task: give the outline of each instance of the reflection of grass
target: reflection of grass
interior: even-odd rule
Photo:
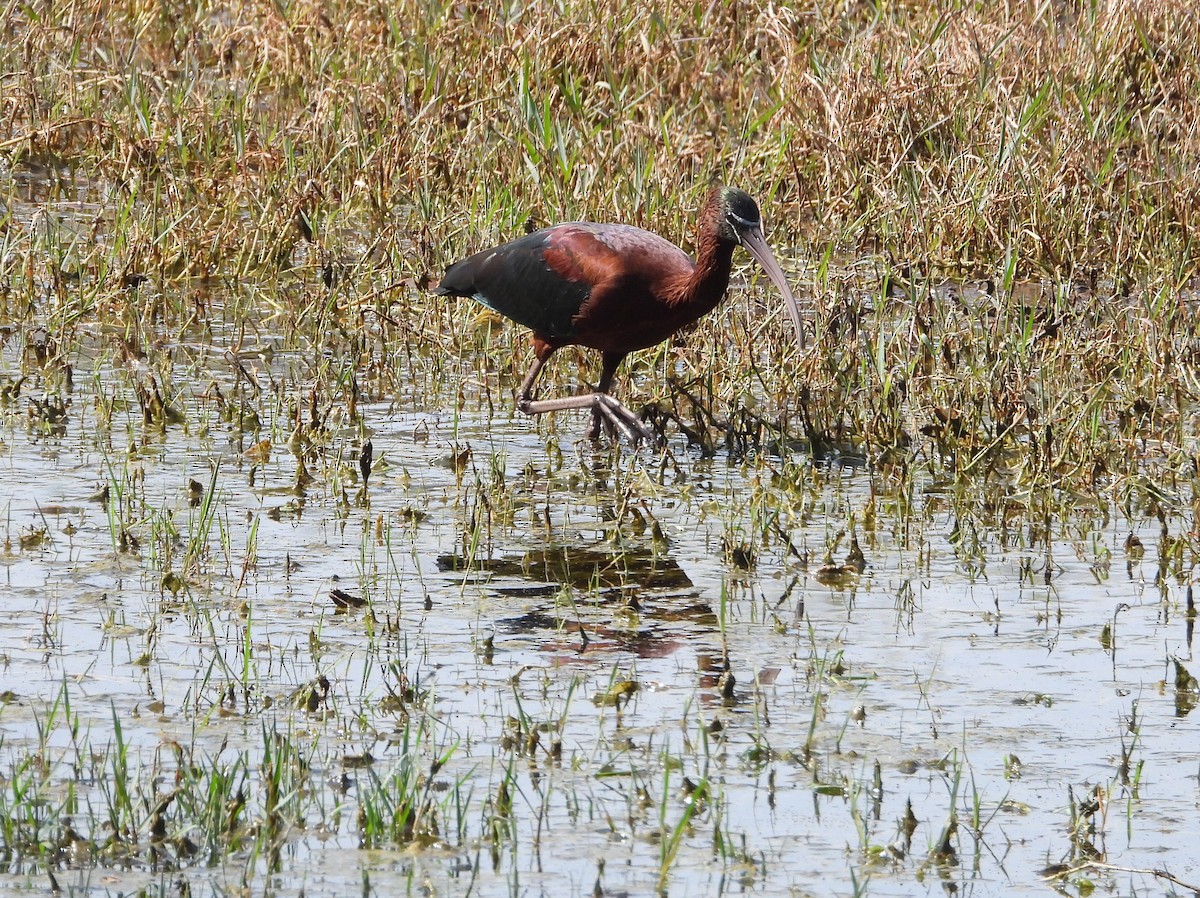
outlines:
[[[657,888],[660,894],[667,894],[671,870],[675,862],[683,840],[692,832],[692,821],[697,813],[706,810],[709,803],[709,782],[703,778],[696,784],[684,779],[682,809],[673,825],[669,823],[668,801],[673,792],[670,786],[670,764],[664,764],[662,803],[660,807],[660,825],[662,829],[660,844],[660,862]],[[719,827],[714,829],[714,836],[720,832]]]
[[[287,739],[264,730],[264,756],[257,760],[250,751],[206,757],[177,742],[165,747],[145,766],[130,747],[120,715],[114,711],[106,743],[92,743],[71,708],[65,683],[57,701],[37,723],[41,749],[7,770],[5,787],[0,793],[0,853],[6,864],[18,866],[38,858],[49,866],[153,864],[167,870],[223,862],[224,858],[241,855],[248,846],[257,854],[281,838],[279,826],[302,824],[313,812],[311,800],[299,800],[312,792],[308,765]],[[252,792],[252,771],[262,771],[265,793]],[[69,767],[65,792],[54,782]],[[63,735],[69,735],[69,749],[54,748]]]
[[[210,549],[209,542],[219,506],[219,495],[217,487],[220,466],[214,463],[208,487],[203,492],[192,519],[193,525],[189,533],[182,568],[185,577],[197,575],[207,558]]]
[[[446,836],[452,838],[464,832],[467,825],[463,815],[469,796],[462,793],[463,784],[460,780],[443,798],[438,798],[434,788],[440,785],[436,775],[454,753],[454,746],[440,751],[428,744],[432,739],[429,719],[422,717],[408,722],[401,736],[399,761],[382,777],[371,767],[365,772],[366,780],[360,787],[360,799],[357,823],[362,847],[369,848],[391,846],[404,847],[414,843],[429,845],[439,840],[446,823],[451,824]]]

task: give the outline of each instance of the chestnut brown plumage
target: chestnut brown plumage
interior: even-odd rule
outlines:
[[[643,421],[609,394],[616,369],[628,353],[657,344],[712,310],[726,296],[735,246],[742,245],[761,265],[783,296],[803,348],[804,336],[800,313],[785,278],[763,236],[760,211],[754,200],[742,190],[714,188],[701,212],[696,241],[695,262],[674,244],[644,229],[622,224],[570,223],[556,225],[475,254],[450,266],[435,293],[471,297],[532,330],[535,361],[520,388],[517,407],[529,416],[573,407],[593,410],[587,436],[595,438],[604,424],[631,439],[654,437]],[[557,349],[577,344],[602,352],[602,373],[595,391],[581,395],[540,400],[534,399],[534,385],[545,363]]]

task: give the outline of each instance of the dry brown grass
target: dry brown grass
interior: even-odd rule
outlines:
[[[471,306],[433,304],[420,290],[458,255],[537,223],[569,218],[624,219],[687,240],[691,211],[713,175],[746,187],[763,201],[776,245],[797,245],[813,266],[803,278],[818,348],[798,361],[757,305],[729,305],[687,340],[639,358],[632,393],[669,407],[713,447],[732,429],[806,434],[815,445],[975,473],[1017,451],[1017,473],[1066,471],[1076,481],[1113,467],[1111,433],[1136,441],[1149,429],[1181,452],[1190,444],[1196,335],[1190,288],[1197,262],[1192,223],[1200,192],[1200,22],[1186,3],[883,5],[820,6],[569,2],[530,5],[473,3],[275,4],[32,3],[5,7],[0,145],[10,193],[17,173],[35,171],[39,195],[7,199],[6,315],[19,319],[28,308],[58,326],[126,304],[130,279],[147,276],[158,290],[192,277],[272,286],[284,279],[298,295],[268,296],[277,320],[358,329],[364,307],[387,315],[376,350],[495,351],[514,372],[524,367],[519,331],[482,344]],[[59,276],[65,238],[39,236],[26,217],[39,205],[81,218],[62,203],[79,195],[99,203],[70,247],[86,286],[71,302]],[[168,323],[204,317],[203,300],[159,303]]]
[[[803,7],[601,3],[536,4],[524,9],[496,4],[253,4],[161,6],[91,2],[8,8],[3,146],[11,159],[52,159],[119,182],[140,176],[169,182],[181,193],[180,251],[194,258],[197,238],[209,249],[193,267],[218,268],[243,240],[245,206],[296,201],[310,178],[324,190],[326,215],[428,238],[414,247],[393,247],[407,267],[434,271],[464,243],[453,228],[485,227],[497,236],[521,217],[623,217],[672,229],[714,172],[772,200],[772,220],[789,237],[990,271],[1015,252],[1024,271],[1070,272],[1089,265],[1108,271],[1169,265],[1180,274],[1190,267],[1197,184],[1198,20],[1182,3],[935,8],[924,5]],[[291,214],[252,215],[249,224],[285,228]]]

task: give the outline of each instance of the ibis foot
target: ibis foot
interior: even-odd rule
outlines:
[[[530,416],[567,409],[592,409],[592,420],[585,434],[586,439],[598,438],[601,425],[621,434],[624,438],[633,443],[643,440],[653,443],[657,438],[655,432],[630,410],[609,394],[600,391],[581,395],[543,400],[520,398],[517,404],[519,410]]]
[[[591,422],[583,436],[589,440],[597,440],[602,429],[610,435],[618,433],[631,443],[642,441],[654,443],[657,439],[657,434],[637,415],[609,394],[593,393],[597,398],[591,417]]]

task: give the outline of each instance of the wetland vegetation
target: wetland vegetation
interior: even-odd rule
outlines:
[[[1200,203],[1200,19],[1183,0],[1022,4],[559,2],[131,2],[0,0],[0,599],[0,892],[87,895],[628,895],[1193,894],[1199,885],[1200,770],[1192,576],[1200,543],[1200,402],[1196,219]],[[526,334],[477,305],[428,292],[449,262],[535,226],[572,219],[633,222],[688,246],[695,211],[714,177],[752,192],[811,329],[802,351],[775,296],[747,265],[728,301],[691,331],[628,359],[620,395],[663,433],[660,447],[577,443],[582,414],[525,419],[511,405],[529,358]],[[557,395],[598,374],[592,353],[561,351],[542,386]]]

